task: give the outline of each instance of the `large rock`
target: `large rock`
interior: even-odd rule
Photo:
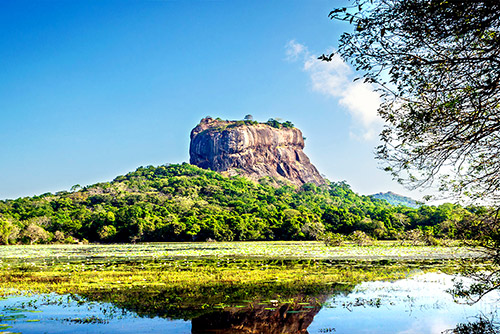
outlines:
[[[325,182],[303,151],[304,141],[301,131],[296,128],[275,128],[266,124],[245,122],[215,120],[211,118],[205,118],[191,131],[190,154],[190,163],[206,169],[222,172],[227,172],[231,175],[237,174],[257,180],[265,176],[271,176],[277,179],[285,179],[297,185],[307,183],[324,184]]]

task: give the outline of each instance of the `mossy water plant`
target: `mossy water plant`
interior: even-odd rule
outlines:
[[[31,265],[28,271],[25,265],[5,265],[0,270],[0,287],[4,294],[18,293],[31,294],[47,293],[70,294],[81,296],[88,300],[105,301],[147,315],[179,316],[186,312],[217,307],[229,307],[243,304],[247,306],[264,300],[275,300],[288,303],[307,298],[348,291],[357,283],[368,280],[381,279],[396,279],[406,277],[416,266],[401,266],[397,264],[378,266],[374,263],[337,263],[329,261],[297,260],[232,260],[228,259],[216,260],[176,260],[131,262],[105,261]]]
[[[34,294],[47,293],[68,294],[88,300],[110,302],[143,315],[152,316],[184,317],[215,308],[248,307],[266,300],[275,300],[279,303],[295,303],[316,298],[320,304],[323,296],[350,291],[354,285],[364,281],[399,279],[423,270],[458,271],[458,262],[450,255],[458,253],[456,249],[431,247],[396,247],[404,256],[393,256],[394,245],[383,244],[367,247],[348,246],[328,248],[321,243],[303,242],[217,243],[114,245],[79,245],[13,246],[0,248],[0,291],[3,295],[14,294]],[[460,248],[462,258],[475,255]]]
[[[20,245],[0,246],[0,261],[47,262],[81,261],[91,259],[123,259],[128,260],[186,258],[222,258],[227,257],[236,258],[275,259],[306,259],[369,260],[398,259],[405,260],[428,259],[452,259],[477,257],[483,255],[480,251],[456,244],[452,246],[430,246],[402,245],[396,241],[374,241],[373,245],[362,247],[348,243],[339,246],[331,247],[320,241],[259,241],[257,242],[186,242],[164,243],[114,244],[65,245],[61,244],[47,245]]]

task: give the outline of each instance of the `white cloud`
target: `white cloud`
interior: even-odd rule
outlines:
[[[290,61],[296,61],[305,51],[306,53],[306,48],[303,44],[298,43],[294,40],[290,40],[287,44],[285,54],[286,52],[286,59]]]
[[[305,60],[303,69],[310,75],[312,85],[312,89],[323,94],[335,97],[341,97],[346,86],[348,86],[349,82],[348,76],[350,72],[349,66],[342,61],[339,56],[335,55],[331,62],[326,62],[320,61],[313,56],[310,56]]]
[[[313,90],[327,96],[333,97],[338,99],[339,104],[346,108],[352,117],[354,130],[350,133],[355,138],[367,140],[373,139],[380,130],[382,124],[382,120],[377,114],[377,110],[381,102],[379,94],[375,92],[372,85],[359,81],[353,83],[353,71],[350,66],[343,61],[338,54],[335,54],[330,62],[318,60],[317,57],[311,54],[306,46],[295,41],[291,40],[286,46],[286,50],[287,60],[296,61],[300,59],[303,63],[303,69],[310,77]]]
[[[381,120],[377,114],[378,107],[380,104],[380,96],[375,92],[371,86],[365,83],[357,82],[348,84],[342,95],[340,102],[341,104],[347,106],[354,116],[362,121],[363,125],[367,127]]]

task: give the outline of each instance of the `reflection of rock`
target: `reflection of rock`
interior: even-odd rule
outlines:
[[[257,180],[267,175],[282,180],[286,180],[298,185],[310,182],[318,185],[326,183],[325,181],[303,151],[304,141],[301,131],[296,128],[275,128],[265,124],[248,124],[241,122],[216,120],[209,118],[205,118],[191,131],[190,156],[190,163],[206,169],[222,172],[226,172],[230,175],[238,174]]]
[[[219,311],[215,311],[192,319],[192,334],[211,333],[224,334],[235,333],[284,334],[307,333],[307,329],[322,306],[317,304],[318,300],[315,301],[310,303],[288,304],[284,304],[273,307],[272,305],[254,305],[245,309],[237,308],[229,308]]]

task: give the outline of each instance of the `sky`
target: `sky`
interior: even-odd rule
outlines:
[[[238,120],[249,114],[262,123],[271,118],[289,120],[301,129],[306,139],[305,153],[322,174],[332,181],[347,181],[355,192],[366,195],[390,190],[419,200],[425,193],[406,190],[382,170],[374,155],[382,122],[376,114],[379,98],[371,86],[353,80],[357,73],[337,56],[329,64],[316,59],[319,55],[333,51],[342,32],[353,30],[348,24],[329,20],[328,14],[334,7],[344,5],[346,1],[255,0],[143,1],[72,0],[0,1],[0,199],[10,199],[69,189],[76,184],[83,186],[114,179],[141,166],[189,162],[189,133],[204,116]]]

